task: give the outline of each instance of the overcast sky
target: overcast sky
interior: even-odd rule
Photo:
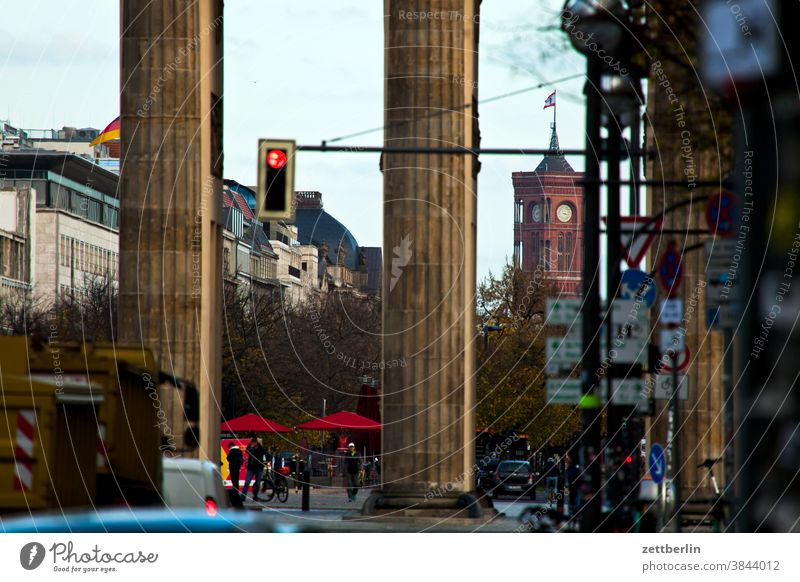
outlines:
[[[383,124],[383,2],[379,0],[294,0],[287,2],[256,0],[227,0],[225,4],[225,69],[224,122],[225,176],[249,185],[255,183],[255,148],[259,137],[295,138],[300,144],[314,144]],[[23,128],[103,127],[119,114],[119,4],[112,0],[2,0],[0,68],[0,116]],[[584,140],[582,78],[556,84],[554,80],[584,71],[585,63],[556,29],[561,0],[484,0],[481,7],[479,100],[544,83],[544,87],[479,107],[483,147],[547,147],[552,110],[542,110],[544,100],[553,89],[558,89],[558,132],[562,148],[582,148]],[[382,183],[377,154],[304,154],[296,164],[296,190],[321,190],[325,208],[345,224],[363,246],[381,246]],[[535,169],[540,157],[508,156],[483,156],[479,177],[478,275],[499,270],[513,249],[513,195],[511,172]],[[344,144],[381,145],[380,131],[344,142]],[[582,159],[570,160],[577,171],[583,168]]]

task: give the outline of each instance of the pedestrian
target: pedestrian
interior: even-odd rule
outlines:
[[[361,459],[355,447],[355,444],[351,442],[348,446],[348,449],[344,456],[345,471],[348,488],[347,489],[349,502],[355,502],[359,486],[359,476],[361,468]]]
[[[246,449],[248,455],[246,476],[243,494],[245,499],[252,479],[255,478],[252,497],[254,501],[259,501],[258,496],[261,478],[263,473],[265,458],[265,450],[262,445],[261,438],[257,438],[253,435]]]
[[[237,443],[234,441],[229,448],[227,455],[227,461],[229,469],[231,483],[233,488],[238,491],[239,489],[239,482],[240,470],[243,463],[243,454]]]

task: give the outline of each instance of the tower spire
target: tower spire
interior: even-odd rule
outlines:
[[[559,155],[561,154],[559,144],[556,128],[556,123],[555,121],[551,123],[551,135],[549,148],[550,152]]]

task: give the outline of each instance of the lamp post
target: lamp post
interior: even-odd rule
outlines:
[[[607,264],[607,296],[610,302],[619,283],[621,254],[619,247],[620,216],[619,203],[619,167],[622,142],[621,131],[627,125],[634,125],[635,119],[620,116],[623,110],[632,110],[625,101],[625,82],[619,80],[619,74],[612,71],[606,57],[610,55],[612,61],[623,62],[615,55],[630,54],[627,50],[623,51],[632,23],[631,15],[619,0],[567,0],[562,11],[562,27],[576,50],[587,57],[586,106],[586,147],[584,201],[584,257],[582,278],[583,292],[583,350],[582,391],[583,427],[580,465],[584,467],[583,504],[581,511],[581,531],[596,531],[602,522],[602,446],[600,426],[601,385],[599,371],[601,366],[599,341],[602,328],[598,266],[600,262],[599,224],[600,220],[600,156],[602,151],[601,128],[604,116],[609,133],[606,152],[609,163],[609,188]],[[610,341],[612,329],[609,308],[608,331]]]

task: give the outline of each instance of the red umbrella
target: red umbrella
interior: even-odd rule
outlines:
[[[352,412],[342,411],[317,419],[301,424],[297,428],[301,430],[320,430],[325,431],[332,430],[362,430],[366,431],[379,430],[382,428],[380,423]]]
[[[222,423],[220,428],[221,432],[230,432],[234,433],[245,432],[265,432],[288,433],[294,432],[293,429],[272,421],[253,413],[250,413]]]

